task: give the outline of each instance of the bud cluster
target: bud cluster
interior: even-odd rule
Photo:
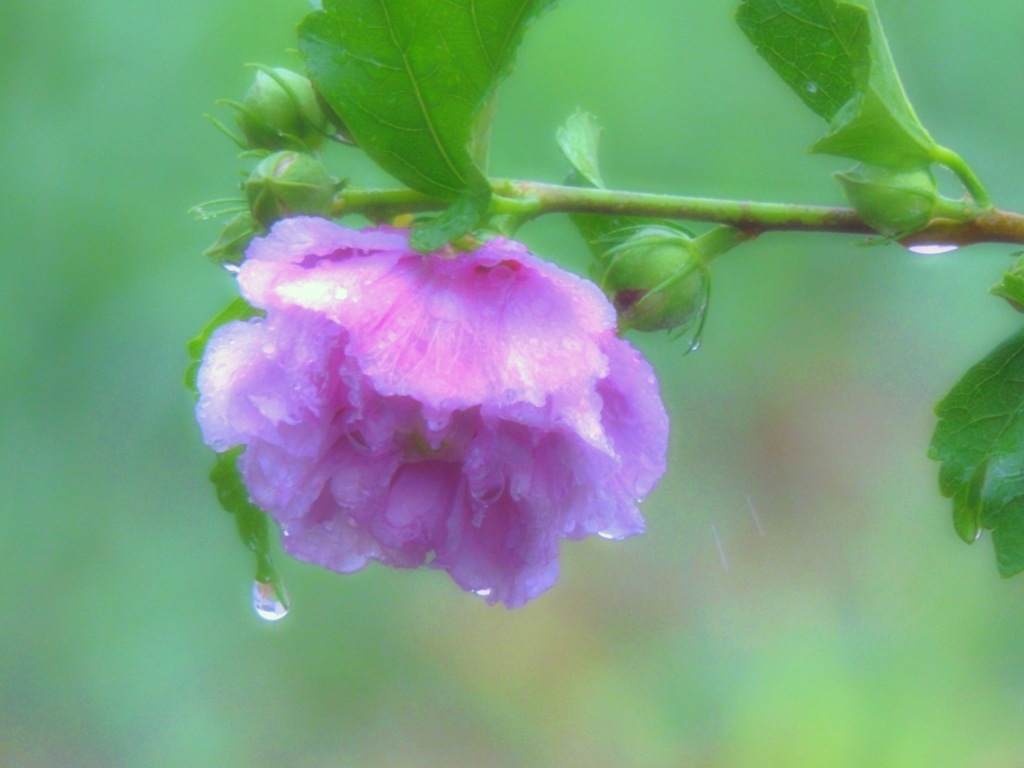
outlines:
[[[263,157],[243,185],[246,207],[229,221],[215,243],[205,253],[219,262],[239,263],[251,237],[266,231],[279,219],[299,215],[329,216],[340,182],[330,175],[315,152],[327,136],[344,135],[344,126],[332,128],[333,112],[324,106],[309,79],[284,68],[260,68],[242,103],[228,102],[236,111],[236,121],[244,137],[234,139],[247,153]]]

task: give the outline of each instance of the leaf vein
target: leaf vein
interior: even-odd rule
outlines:
[[[378,0],[387,21],[389,33],[395,48],[401,52],[403,62],[419,107],[435,144],[446,164],[460,182],[466,185],[466,179],[450,158],[439,136],[423,97],[407,55],[407,51],[403,50],[395,35],[393,23],[388,9],[386,0]],[[447,185],[438,185],[450,189]]]

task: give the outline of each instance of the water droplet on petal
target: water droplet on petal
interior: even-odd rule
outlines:
[[[909,250],[915,253],[923,255],[938,255],[948,253],[957,250],[959,246],[948,244],[934,244],[932,245],[918,245],[910,246]]]
[[[483,597],[489,596],[492,592],[492,588],[487,588],[473,591],[479,596],[485,596]]]
[[[805,85],[806,91],[811,94],[815,94],[819,91],[819,87],[817,83],[813,81],[808,81]]]
[[[268,621],[277,621],[283,618],[288,614],[288,610],[280,599],[276,590],[272,584],[254,581],[252,595],[254,609],[259,617]]]

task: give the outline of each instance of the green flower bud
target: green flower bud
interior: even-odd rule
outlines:
[[[660,227],[652,227],[641,230],[608,252],[601,286],[618,311],[621,327],[644,331],[679,329],[700,317],[707,304],[706,267],[691,238],[677,231]]]
[[[1004,273],[1002,282],[992,287],[989,291],[995,295],[1004,298],[1016,311],[1024,313],[1024,254],[1011,268]]]
[[[847,199],[864,221],[885,237],[900,237],[910,234],[927,226],[933,215],[939,196],[936,181],[930,169],[924,168],[908,171],[894,171],[880,167],[860,165],[850,172],[836,175]]]
[[[272,70],[273,75],[261,70],[257,72],[255,80],[244,98],[243,107],[236,116],[238,124],[252,148],[275,150],[297,147],[296,140],[309,149],[313,149],[323,143],[327,120],[319,104],[311,82],[306,78],[287,69],[277,68]]]
[[[334,196],[338,183],[317,160],[306,154],[287,151],[273,154],[261,161],[251,174],[245,185],[246,196],[254,219],[266,228],[281,218],[297,215],[329,216],[332,208]]]

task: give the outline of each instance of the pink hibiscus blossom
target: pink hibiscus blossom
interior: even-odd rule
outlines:
[[[522,605],[556,583],[559,539],[597,535],[618,539],[644,531],[637,503],[664,473],[668,423],[652,369],[628,342],[615,336],[615,311],[595,285],[529,254],[523,244],[498,238],[470,253],[417,253],[408,246],[408,231],[384,228],[356,231],[319,218],[297,217],[279,221],[267,237],[254,240],[237,277],[242,295],[267,317],[229,323],[213,333],[199,373],[197,417],[208,445],[220,452],[244,444],[238,465],[253,501],[272,515],[282,529],[285,550],[295,557],[344,573],[362,568],[370,559],[401,567],[429,566],[446,570],[461,587],[513,608]]]

